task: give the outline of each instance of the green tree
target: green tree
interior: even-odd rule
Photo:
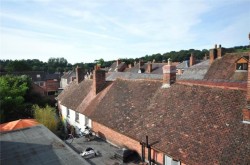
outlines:
[[[25,96],[27,92],[30,87],[30,82],[31,80],[26,76],[15,76],[7,75],[5,76],[1,76],[0,79],[0,115],[1,123],[10,121],[18,119],[25,117],[30,117],[33,115],[28,114],[29,112],[26,108],[25,100]]]
[[[55,133],[57,132],[59,120],[56,113],[56,109],[50,106],[46,105],[46,107],[44,108],[37,106],[39,105],[34,105],[33,108],[34,112],[34,116],[36,120],[40,123],[44,125],[53,132]]]

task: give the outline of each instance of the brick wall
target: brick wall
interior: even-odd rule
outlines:
[[[111,143],[119,147],[123,147],[136,151],[140,156],[141,154],[141,147],[140,142],[129,137],[119,133],[101,124],[94,121],[92,121],[92,127],[93,131],[97,133],[98,136]],[[152,161],[153,159],[162,164],[164,155],[162,152],[151,149],[151,157]],[[148,151],[146,147],[145,149],[145,156],[147,160],[148,158]]]

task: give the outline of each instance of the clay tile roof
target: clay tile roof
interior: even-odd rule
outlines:
[[[237,60],[244,56],[248,55],[248,53],[231,53],[223,56],[220,59],[216,59],[211,65],[211,66],[208,71],[204,77],[206,79],[210,80],[221,79],[229,81],[246,81],[247,79],[247,72],[241,72],[236,73],[235,70],[235,64]]]
[[[92,84],[92,80],[89,80],[87,79],[78,84],[76,83],[78,82],[74,81],[67,86],[66,89],[65,89],[61,92],[57,98],[60,102],[61,100],[61,104],[73,110],[77,110],[75,109],[80,105],[83,100],[87,95],[90,92]]]
[[[250,125],[241,123],[242,119],[241,112],[246,103],[245,95],[245,91],[232,90],[228,90],[198,86],[188,86],[179,84],[175,84],[167,89],[161,89],[161,81],[131,80],[123,80],[117,79],[103,95],[101,94],[94,99],[85,112],[92,119],[123,134],[139,141],[143,140],[148,134],[150,143],[157,142],[152,147],[163,152],[176,159],[188,164],[235,164],[239,163],[246,164],[250,162],[250,143],[249,139],[250,135]]]
[[[12,131],[14,130],[21,129],[29,127],[35,126],[39,124],[35,119],[21,119],[13,121],[6,123],[0,124],[0,132]]]

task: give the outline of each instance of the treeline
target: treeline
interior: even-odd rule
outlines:
[[[48,104],[49,105],[53,106],[55,105],[55,101],[45,97],[40,96],[39,94],[34,92],[32,89],[32,84],[31,79],[27,76],[20,76],[7,75],[3,76],[0,76],[0,108],[1,106],[0,115],[0,123],[8,122],[11,121],[24,118],[33,118],[33,111],[32,106],[36,104],[36,105],[43,106],[43,107]]]
[[[84,67],[85,69],[89,71],[93,70],[94,66],[97,64],[101,65],[101,67],[110,67],[115,60],[111,61],[104,61],[102,58],[94,61],[93,63],[85,63],[81,62],[73,64],[73,65],[69,63],[66,59],[62,58],[49,58],[48,62],[43,62],[37,59],[19,60],[0,60],[0,72],[7,72],[12,73],[10,72],[25,71],[43,71],[49,73],[56,73],[54,72],[62,73],[66,71],[72,70],[78,66],[80,67]],[[127,63],[128,64],[134,63],[135,61],[138,62],[139,60],[143,60],[145,62],[151,61],[160,62],[165,62],[170,58],[171,58],[173,62],[181,62],[185,60],[188,60],[192,52],[194,54],[195,58],[199,60],[203,59],[205,55],[209,56],[209,50],[205,49],[201,50],[190,49],[188,50],[173,51],[161,54],[159,53],[150,55],[146,55],[142,57],[138,58],[121,58],[122,61]],[[250,51],[250,49],[249,45],[247,46],[237,46],[230,48],[226,48],[226,52],[230,53],[235,52],[243,52]]]

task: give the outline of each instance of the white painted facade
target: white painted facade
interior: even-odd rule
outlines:
[[[66,120],[68,124],[72,125],[76,128],[76,132],[80,127],[82,131],[85,129],[85,126],[89,126],[87,127],[92,128],[92,123],[91,119],[90,119],[84,115],[79,113],[79,118],[78,122],[77,120],[76,122],[76,113],[77,113],[79,112],[77,112],[62,105],[60,105],[61,109],[61,114],[64,121],[65,119],[65,123],[66,125]]]

